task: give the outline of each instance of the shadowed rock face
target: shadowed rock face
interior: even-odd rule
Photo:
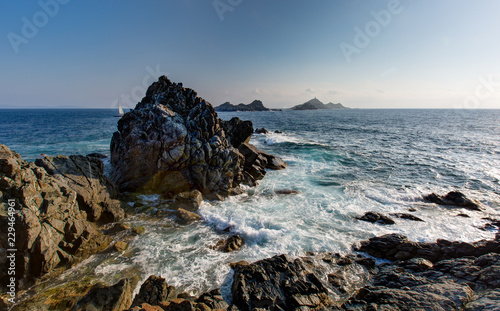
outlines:
[[[185,88],[180,84],[173,83],[164,76],[150,86],[145,96],[135,109],[125,115],[118,123],[118,131],[114,133],[111,144],[112,179],[117,183],[121,190],[132,191],[140,190],[170,195],[197,188],[205,195],[216,194],[225,196],[229,194],[232,188],[237,188],[242,179],[242,167],[243,157],[229,144],[216,113],[211,105],[197,95],[195,91]]]

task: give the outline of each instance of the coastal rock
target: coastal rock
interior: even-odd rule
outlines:
[[[314,274],[307,271],[304,262],[300,259],[294,259],[286,255],[280,255],[251,264],[247,265],[239,265],[235,267],[234,278],[232,289],[233,303],[238,309],[243,311],[259,309],[268,310],[294,310],[300,308],[320,308],[330,305],[332,302],[328,295],[328,289]]]
[[[421,258],[426,259],[432,262],[436,262],[440,260],[457,258],[469,256],[478,257],[490,253],[500,253],[500,241],[494,240],[483,240],[471,243],[461,242],[452,242],[444,240],[438,240],[434,243],[414,242],[408,240],[405,236],[397,234],[390,234],[379,237],[375,237],[361,243],[359,247],[355,248],[357,251],[364,252],[372,256],[382,258],[386,258],[390,260],[407,260],[413,258]]]
[[[102,250],[111,242],[110,238],[104,235],[95,222],[89,220],[103,219],[101,211],[101,217],[89,217],[86,211],[89,205],[96,206],[105,201],[99,199],[95,202],[78,200],[78,194],[74,189],[76,181],[61,175],[52,175],[44,168],[22,160],[20,156],[5,146],[0,144],[0,197],[3,203],[0,204],[0,228],[7,228],[8,216],[8,200],[15,202],[16,218],[16,242],[15,247],[18,251],[16,259],[16,279],[19,288],[25,288],[34,283],[36,279],[59,268],[70,266],[93,254]],[[106,190],[113,187],[97,177],[91,181],[96,189],[100,189],[99,194],[106,198],[112,197],[113,193],[105,194]],[[0,279],[3,285],[7,280],[6,269],[0,269]],[[13,248],[12,244],[7,246],[7,239],[0,239],[0,247],[4,249]],[[87,175],[84,170],[79,176],[76,172],[72,177],[93,176],[97,175]],[[92,167],[93,161],[84,157],[83,161]],[[121,216],[123,211],[115,213]]]
[[[394,216],[398,218],[403,219],[414,221],[424,222],[425,221],[420,218],[411,214],[405,213],[393,213],[395,214],[391,214],[391,216]]]
[[[286,168],[286,163],[281,159],[272,155],[270,155],[256,147],[252,145],[247,143],[243,143],[238,147],[239,152],[243,155],[245,160],[244,165],[244,171],[250,175],[251,181],[245,180],[247,184],[255,183],[255,181],[263,179],[266,173],[266,168],[274,170],[280,170]]]
[[[242,121],[237,117],[233,117],[230,121],[219,120],[223,129],[224,129],[227,138],[231,144],[234,148],[238,148],[242,143],[249,143],[252,136],[253,130],[253,125],[251,121]]]
[[[295,106],[290,109],[295,110],[309,110],[330,109],[348,109],[348,108],[339,103],[335,104],[330,102],[331,103],[326,104],[326,105],[316,98],[315,98],[308,101],[303,104]]]
[[[356,217],[356,219],[373,223],[386,224],[395,224],[394,220],[389,217],[384,215],[380,213],[372,212],[367,212],[363,215],[364,216]]]
[[[173,206],[176,208],[181,208],[192,212],[197,211],[203,200],[202,194],[198,190],[194,190],[189,192],[184,192],[176,195],[174,198]]]
[[[96,222],[100,224],[119,221],[125,218],[125,213],[121,202],[117,198],[119,194],[118,188],[109,178],[104,175],[103,170],[104,170],[102,161],[95,157],[87,157],[79,155],[73,155],[69,156],[61,156],[53,157],[45,156],[36,160],[36,165],[44,168],[51,175],[62,182],[67,183],[69,187],[77,193],[77,200],[80,206],[87,214],[88,220],[92,222]]]
[[[288,195],[295,194],[300,194],[300,191],[291,189],[278,189],[280,190],[275,190],[275,193],[278,194]]]
[[[180,84],[173,83],[164,76],[148,88],[146,95],[134,109],[122,117],[118,123],[118,131],[114,133],[111,143],[112,178],[119,186],[122,191],[135,191],[160,194],[172,197],[178,193],[198,189],[206,199],[213,200],[221,199],[226,196],[242,193],[239,184],[245,179],[253,181],[264,176],[266,166],[245,165],[249,160],[237,150],[244,145],[249,146],[248,142],[253,132],[253,127],[250,121],[242,121],[237,118],[227,121],[219,120],[211,104],[196,95],[195,91],[185,88]],[[266,154],[262,156],[269,159],[267,168],[276,169],[283,167],[284,163],[277,158]],[[245,168],[257,168],[251,172],[245,171]]]
[[[177,294],[176,290],[174,286],[169,286],[165,280],[166,279],[153,275],[151,275],[141,286],[139,293],[135,297],[132,304],[132,307],[139,306],[146,303],[152,306],[158,305],[162,302],[167,302],[173,299],[177,299]]]
[[[233,236],[232,236],[227,239],[225,239],[218,241],[214,248],[220,251],[227,252],[231,252],[235,251],[239,249],[243,246],[244,242],[243,238],[239,235],[235,235]]]
[[[226,310],[229,306],[223,299],[222,295],[219,289],[216,289],[202,295],[195,301],[198,303],[198,308],[200,308],[201,309],[199,305],[203,304],[210,309],[207,310]]]
[[[267,129],[263,128],[259,128],[255,130],[255,133],[260,134],[268,134],[269,132]]]
[[[434,193],[424,197],[424,200],[440,205],[444,205],[462,207],[470,210],[477,211],[482,211],[478,203],[468,198],[462,193],[458,191],[452,191],[445,195],[446,196],[441,196]]]
[[[225,196],[229,195],[230,189],[238,186],[242,179],[242,165],[243,159],[239,152],[230,145],[218,118],[212,106],[197,95],[195,91],[185,88],[180,84],[173,83],[164,76],[148,88],[146,95],[136,107],[121,118],[118,123],[118,132],[114,133],[111,144],[112,178],[123,191],[141,191],[172,196],[182,192],[197,189],[205,195],[218,194]]]
[[[181,208],[178,208],[176,212],[176,216],[178,217],[179,221],[179,223],[186,225],[201,220],[201,216],[197,214],[186,210]]]

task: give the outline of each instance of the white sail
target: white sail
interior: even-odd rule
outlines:
[[[123,115],[124,113],[123,109],[120,103],[118,101],[118,107],[119,115]]]

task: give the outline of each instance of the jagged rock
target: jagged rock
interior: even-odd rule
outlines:
[[[395,224],[394,220],[391,219],[391,218],[380,213],[372,212],[366,212],[363,216],[357,217],[356,218],[356,219],[373,223],[388,224]]]
[[[192,212],[197,211],[203,200],[203,196],[198,190],[194,190],[189,192],[184,192],[176,195],[174,198],[173,206],[176,208],[181,208]]]
[[[233,117],[231,120],[227,121],[220,120],[222,128],[223,128],[229,141],[234,148],[238,148],[242,143],[249,143],[252,136],[253,130],[253,125],[251,121],[242,121],[237,117]]]
[[[102,284],[95,284],[86,295],[78,301],[75,307],[75,310],[99,310],[120,311],[128,309],[132,302],[132,295],[133,289],[131,286],[131,281],[127,279],[123,279],[113,286],[106,286]]]
[[[145,303],[153,306],[158,305],[163,301],[167,302],[173,299],[177,299],[177,294],[176,290],[174,286],[169,286],[165,280],[166,279],[153,275],[151,275],[141,286],[139,293],[135,297],[133,301],[132,306],[139,306]]]
[[[425,221],[420,218],[411,214],[405,213],[395,213],[390,215],[397,217],[398,218],[410,220],[415,221],[423,222]]]
[[[260,134],[268,134],[269,132],[267,129],[263,128],[259,128],[255,130],[255,133]]]
[[[267,310],[293,310],[301,307],[314,308],[318,308],[330,305],[332,302],[328,295],[328,289],[314,274],[307,271],[301,259],[293,259],[286,255],[280,255],[248,265],[239,265],[235,267],[234,279],[232,287],[233,303],[238,309],[243,311],[252,310],[259,308]]]
[[[16,259],[16,280],[20,289],[25,288],[34,283],[37,278],[60,267],[66,267],[102,250],[111,242],[110,238],[104,235],[95,223],[91,222],[86,211],[89,205],[99,205],[90,201],[82,202],[78,200],[78,193],[71,187],[75,187],[75,181],[58,173],[50,174],[44,168],[22,160],[20,156],[5,146],[0,144],[0,195],[2,202],[15,201],[16,217],[16,243],[15,247],[18,251]],[[81,162],[96,168],[96,173],[92,175],[86,175],[85,170],[80,173],[79,177],[86,176],[95,176],[92,180],[95,189],[100,189],[102,197],[111,197],[112,194],[105,195],[105,189],[112,189],[112,185],[106,184],[106,180],[99,177],[98,165],[84,156]],[[0,203],[0,226],[2,231],[6,229],[8,220],[7,203]],[[0,269],[0,279],[3,285],[7,280],[6,269]],[[7,239],[0,239],[0,247],[7,250]],[[99,199],[99,203],[105,202]]]
[[[207,293],[202,294],[196,301],[198,304],[198,308],[201,303],[202,303],[210,309],[226,310],[229,306],[223,299],[223,298],[219,289],[215,289]]]
[[[108,235],[114,235],[120,232],[122,232],[130,229],[130,226],[127,225],[122,223],[116,223],[107,229],[103,232]]]
[[[477,211],[481,211],[479,204],[468,198],[462,193],[458,191],[452,191],[445,195],[446,196],[441,196],[434,193],[424,197],[424,200],[440,205],[446,205],[462,207],[470,210]]]
[[[262,180],[266,173],[265,167],[266,168],[277,170],[286,168],[286,163],[279,158],[268,154],[254,146],[250,144],[246,143],[242,143],[238,149],[240,153],[244,156],[244,172],[249,174],[245,174],[245,183],[251,185],[255,184],[256,180]]]
[[[233,235],[227,239],[223,239],[217,242],[217,244],[213,247],[216,249],[220,251],[227,252],[231,252],[235,251],[239,249],[243,246],[244,242],[243,238],[239,235]]]
[[[181,208],[180,208],[176,210],[176,215],[178,218],[180,223],[185,225],[201,220],[201,216],[192,212],[186,210]]]
[[[242,157],[229,143],[212,106],[197,95],[195,91],[185,88],[180,84],[173,83],[164,76],[148,88],[146,95],[136,107],[118,121],[118,132],[114,133],[111,144],[111,162],[113,167],[111,175],[122,190],[133,191],[139,190],[173,196],[178,193],[195,189],[205,194],[220,194],[227,197],[230,189],[238,186],[242,179]]]
[[[97,158],[78,155],[72,155],[70,156],[61,156],[53,157],[45,156],[36,160],[35,164],[46,169],[46,171],[57,179],[67,183],[69,187],[77,193],[77,198],[79,205],[87,214],[89,221],[101,223],[115,222],[121,220],[126,216],[121,202],[115,199],[119,196],[118,188],[103,172],[103,162]]]

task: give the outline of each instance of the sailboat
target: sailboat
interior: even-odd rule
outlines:
[[[124,113],[123,109],[119,101],[118,102],[118,115],[115,115],[115,117],[121,117],[125,114]]]

